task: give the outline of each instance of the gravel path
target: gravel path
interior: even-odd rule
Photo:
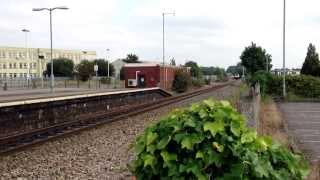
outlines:
[[[82,132],[80,134],[58,139],[52,142],[48,142],[42,145],[30,148],[22,152],[18,152],[4,157],[0,157],[0,179],[91,179],[130,179],[130,174],[126,168],[127,164],[133,157],[130,147],[137,134],[140,134],[147,125],[155,121],[175,108],[189,106],[191,103],[212,97],[216,99],[226,99],[237,91],[237,87],[231,86],[220,89],[216,91],[195,97],[157,110],[132,117],[108,124],[92,130]]]

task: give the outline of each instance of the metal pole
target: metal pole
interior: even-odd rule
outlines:
[[[51,66],[51,84],[50,89],[51,87],[51,93],[54,93],[54,80],[53,65],[53,61],[52,50],[53,52],[52,47],[53,47],[52,42],[52,9],[49,10],[50,16],[50,46],[51,44],[50,50]]]
[[[286,0],[284,0],[283,18],[283,96],[285,99],[286,95],[286,72],[285,67],[286,69],[285,62],[285,54],[286,38]]]
[[[163,18],[163,78],[162,76],[163,84],[164,89],[165,87],[165,80],[164,82],[165,78],[164,79],[165,75],[165,68],[164,70],[165,66],[165,36],[164,32],[165,34],[164,30],[165,32],[164,27],[165,19],[164,15],[165,17],[165,13],[162,14]]]
[[[110,68],[109,60],[107,60],[108,66],[107,65],[108,75],[108,79],[110,76],[110,70],[109,72]]]
[[[30,71],[30,65],[28,61],[28,50],[27,39],[28,41],[27,35],[28,31],[25,31],[25,43],[26,53],[27,67],[27,86],[29,89],[29,85]]]

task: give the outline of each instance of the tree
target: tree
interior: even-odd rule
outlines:
[[[265,70],[268,63],[268,69],[270,70],[272,67],[271,60],[272,62],[272,56],[266,52],[266,50],[252,42],[253,43],[249,46],[245,48],[240,57],[241,61],[241,63],[246,69],[246,73],[247,71],[251,75],[260,70]]]
[[[93,61],[94,66],[96,63],[98,66],[98,76],[108,76],[108,61],[107,61],[103,59],[97,59]],[[109,75],[111,76],[113,75],[115,70],[114,71],[114,67],[110,62],[109,67],[110,72]]]
[[[140,63],[139,58],[137,55],[133,54],[128,54],[126,58],[122,60],[126,63]]]
[[[186,72],[181,69],[180,69],[176,71],[175,74],[174,80],[172,86],[172,90],[177,92],[180,93],[187,91],[188,87],[190,86],[191,80],[190,75]]]
[[[79,77],[82,81],[87,81],[93,74],[94,76],[94,65],[93,63],[88,61],[89,60],[82,60],[80,64],[77,65],[76,69],[78,73]]]
[[[197,63],[193,61],[189,61],[185,63],[186,68],[187,67],[190,67],[191,69],[191,76],[197,78],[201,77],[201,70]]]
[[[55,77],[72,77],[74,68],[74,64],[72,60],[65,58],[60,58],[58,59],[54,59],[53,62],[53,73]],[[47,69],[46,73],[49,77],[51,74],[51,62],[49,63],[47,63]]]
[[[176,63],[174,58],[173,57],[170,61],[170,65],[175,66],[176,66]]]
[[[304,62],[301,70],[301,74],[316,76],[319,76],[320,74],[319,70],[320,70],[319,56],[314,45],[310,43],[308,48],[307,55]]]
[[[229,66],[227,69],[227,73],[230,73],[235,76],[235,75],[239,75],[241,78],[243,74],[243,67],[240,62],[236,65],[234,66]]]

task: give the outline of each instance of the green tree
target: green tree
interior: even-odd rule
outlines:
[[[94,75],[94,63],[87,60],[82,60],[81,63],[76,66],[76,68],[78,75],[80,79],[80,80],[85,81],[87,81],[90,77]]]
[[[253,43],[249,46],[245,48],[240,57],[241,61],[241,63],[246,69],[246,73],[247,71],[251,75],[260,70],[265,70],[268,63],[268,69],[270,70],[272,67],[271,60],[272,62],[272,56],[266,52],[266,50],[252,42]]]
[[[233,75],[239,75],[241,78],[243,74],[243,67],[240,62],[236,65],[234,66],[229,66],[227,69],[227,73],[231,73]]]
[[[176,66],[176,63],[174,58],[173,57],[170,61],[170,65],[175,66]]]
[[[53,72],[55,77],[72,77],[74,68],[74,64],[72,60],[65,58],[61,58],[57,59],[54,59],[53,62]],[[51,62],[47,64],[47,69],[46,73],[49,77],[51,74]]]
[[[175,72],[175,75],[174,80],[172,86],[172,90],[177,92],[180,93],[187,91],[187,90],[190,85],[191,81],[190,75],[186,72],[180,69]]]
[[[126,63],[140,63],[139,58],[137,55],[133,54],[128,54],[126,58],[122,60]]]
[[[304,62],[301,70],[301,74],[316,76],[319,76],[320,74],[319,70],[320,70],[319,56],[314,45],[310,43],[308,48],[307,55]]]
[[[108,61],[107,61],[103,59],[97,59],[93,61],[94,65],[97,64],[98,66],[98,76],[107,76],[108,74]],[[110,74],[108,75],[112,76],[113,75],[115,70],[114,71],[114,67],[110,62],[109,66]]]
[[[197,63],[193,61],[189,61],[185,63],[186,68],[187,67],[190,67],[191,69],[191,76],[197,78],[201,77],[202,73],[201,75],[201,70]]]

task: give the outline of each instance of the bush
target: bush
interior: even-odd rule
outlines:
[[[111,84],[111,78],[109,77],[110,78],[106,77],[102,77],[104,78],[101,78],[101,83],[104,84]]]
[[[174,80],[172,86],[172,90],[177,92],[180,93],[187,91],[190,84],[190,75],[186,72],[182,70],[177,70],[175,74]]]
[[[195,87],[202,87],[205,83],[204,79],[200,78],[193,78],[192,81],[192,85]]]
[[[258,137],[256,132],[247,128],[245,119],[226,101],[216,102],[217,101],[206,100],[187,109],[177,110],[154,125],[145,129],[144,133],[137,138],[135,145],[136,159],[131,162],[130,169],[137,179],[234,179],[304,179],[308,173],[308,167],[305,161],[301,156],[291,153],[283,146],[273,141],[268,137]]]
[[[255,84],[259,82],[260,86],[260,91],[262,95],[266,95],[268,91],[268,89],[272,80],[272,75],[269,73],[265,71],[258,71],[251,77],[250,77],[249,81],[251,85],[252,86],[256,85]]]
[[[206,85],[210,85],[211,83],[211,79],[209,78],[205,79],[204,81]]]

